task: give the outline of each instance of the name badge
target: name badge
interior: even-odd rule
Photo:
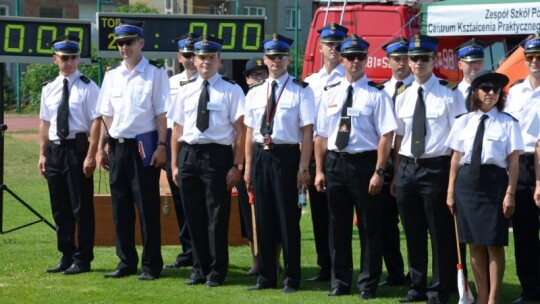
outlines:
[[[352,108],[351,107],[347,108],[347,116],[356,117],[360,115],[360,109],[356,108]]]
[[[280,104],[281,108],[291,108],[292,104],[293,103],[289,100],[290,101],[280,101]]]
[[[439,109],[431,109],[427,111],[426,116],[428,118],[435,118],[439,116]]]
[[[487,140],[493,141],[497,141],[499,138],[499,134],[493,133],[487,133],[485,136]]]
[[[222,103],[216,102],[208,102],[207,106],[207,110],[214,111],[221,111],[222,109]]]
[[[337,107],[337,104],[330,104],[329,103],[328,108],[332,108]]]

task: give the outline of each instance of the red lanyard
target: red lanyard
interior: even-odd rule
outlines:
[[[290,76],[289,75],[285,83],[284,84],[280,94],[279,95],[275,105],[273,109],[272,113],[268,114],[267,114],[267,115],[266,120],[267,125],[270,125],[270,122],[273,122],[273,119],[275,115],[275,113],[279,104],[280,99],[289,80]],[[269,89],[269,85],[267,85],[267,99],[269,98],[269,94],[268,93]],[[267,103],[266,110],[267,113],[268,113],[269,109],[269,103]]]

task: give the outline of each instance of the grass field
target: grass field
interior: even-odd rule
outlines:
[[[249,292],[245,289],[254,284],[256,279],[243,275],[250,267],[251,259],[248,247],[230,247],[230,270],[224,286],[212,289],[202,286],[187,286],[182,283],[189,277],[189,269],[173,270],[163,270],[161,279],[150,282],[138,282],[135,276],[113,280],[102,279],[104,274],[114,270],[118,262],[114,247],[96,247],[92,272],[76,276],[66,276],[59,274],[45,274],[44,269],[55,266],[60,256],[57,251],[54,232],[44,222],[0,236],[0,303],[200,303],[359,303],[358,291],[354,290],[352,295],[329,299],[326,295],[329,289],[329,283],[302,283],[299,292],[286,295],[281,293],[279,289],[256,292]],[[5,184],[51,222],[52,218],[48,198],[48,192],[45,180],[38,175],[37,168],[38,145],[33,141],[16,138],[13,133],[5,135]],[[302,218],[302,277],[307,278],[313,276],[317,270],[310,215],[306,214]],[[3,231],[36,220],[35,216],[11,197],[8,193],[4,192]],[[520,289],[516,275],[512,243],[506,250],[507,263],[502,298],[502,303],[508,303],[519,295]],[[397,303],[398,299],[406,294],[406,287],[386,287],[378,289],[377,298],[369,303]],[[171,263],[179,250],[179,246],[164,246],[162,250],[165,263]],[[355,281],[359,266],[360,252],[357,234],[355,234],[354,245]],[[457,303],[456,295],[452,295],[450,303]],[[406,255],[404,240],[402,236],[402,252]],[[468,280],[472,285],[472,277]]]

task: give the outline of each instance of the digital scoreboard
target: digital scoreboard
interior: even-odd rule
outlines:
[[[216,36],[224,40],[221,58],[228,59],[249,59],[253,57],[253,53],[263,53],[261,44],[264,40],[264,28],[265,16],[213,15],[191,15],[147,14],[105,13],[97,13],[97,23],[99,39],[98,52],[98,57],[106,57],[119,58],[119,53],[114,41],[114,28],[118,25],[121,18],[144,21],[143,25],[145,45],[142,52],[149,58],[174,58],[178,52],[177,45],[172,40],[177,37],[189,32],[201,35],[209,35]]]
[[[9,63],[52,63],[51,58],[54,52],[47,44],[58,37],[64,35],[68,34],[76,36],[80,39],[79,43],[81,51],[81,63],[88,64],[91,62],[91,22],[69,19],[17,17],[0,16],[0,62]]]

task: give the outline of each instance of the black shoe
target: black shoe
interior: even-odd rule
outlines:
[[[171,264],[165,265],[165,268],[170,269],[174,269],[184,267],[190,267],[192,266],[192,262],[188,260],[176,260],[175,262]]]
[[[59,262],[54,268],[50,268],[45,270],[46,273],[57,273],[62,272],[70,268],[71,264],[71,263],[69,264],[61,262]]]
[[[333,288],[327,295],[331,297],[337,296],[341,296],[349,294],[351,292],[338,288]]]
[[[107,274],[104,275],[104,278],[120,278],[128,276],[135,275],[136,273],[136,271],[131,271],[125,270],[117,269],[111,273]]]
[[[155,280],[159,278],[159,275],[154,275],[148,272],[143,272],[137,279],[137,280],[142,281],[150,281]]]
[[[540,296],[536,297],[531,297],[522,295],[516,299],[512,302],[510,303],[516,303],[533,302],[540,302]]]
[[[247,290],[250,291],[254,291],[267,289],[271,289],[272,287],[270,286],[257,283],[257,284],[253,286],[248,288]]]
[[[297,291],[297,289],[289,286],[285,286],[282,290],[282,293],[288,294],[289,293],[293,293]]]
[[[257,268],[251,267],[253,268],[251,268],[246,272],[246,276],[257,276],[258,274],[259,273]]]
[[[205,283],[206,281],[203,279],[193,279],[191,278],[184,282],[185,285],[200,285]]]
[[[74,275],[87,272],[90,272],[90,266],[85,266],[79,265],[74,263],[67,269],[62,273],[65,275]]]
[[[405,303],[422,302],[426,302],[427,300],[427,296],[423,295],[419,295],[407,294],[405,297],[399,300],[400,303]]]
[[[446,304],[446,302],[440,300],[436,297],[430,297],[427,302],[429,304]]]
[[[401,286],[405,285],[406,282],[405,278],[401,279],[401,280],[389,278],[387,278],[387,279],[380,283],[379,282],[379,286]]]
[[[217,287],[221,285],[222,284],[214,281],[206,281],[205,284],[206,288],[207,287],[213,288],[211,287]]]
[[[370,292],[371,291],[363,290],[365,291],[361,291],[360,295],[360,299],[363,300],[367,300],[374,299],[375,297],[374,293]]]
[[[308,282],[319,282],[328,281],[330,280],[330,276],[328,273],[324,272],[319,272],[313,277],[305,280]]]

